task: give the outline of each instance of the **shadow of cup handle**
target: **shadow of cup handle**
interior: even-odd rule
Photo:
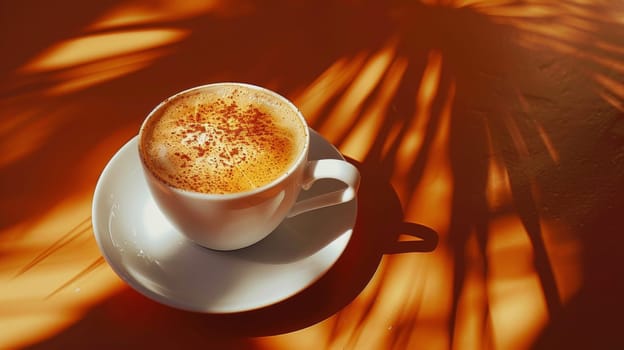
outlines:
[[[389,243],[384,252],[386,254],[395,254],[417,252],[431,252],[438,246],[439,236],[437,232],[431,228],[420,224],[406,222],[402,222],[394,229],[398,237],[401,233],[418,239],[416,240],[412,240],[396,241]]]

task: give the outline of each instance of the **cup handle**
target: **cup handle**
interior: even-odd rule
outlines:
[[[354,166],[346,161],[334,159],[323,159],[317,160],[309,161],[305,170],[302,185],[303,190],[308,190],[318,179],[335,179],[346,184],[347,188],[323,194],[297,202],[292,208],[287,217],[291,217],[313,210],[347,202],[355,198],[359,186],[360,176],[358,169]]]

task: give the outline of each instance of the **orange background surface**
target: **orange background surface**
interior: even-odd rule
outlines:
[[[0,348],[162,348],[179,347],[265,349],[429,349],[622,348],[624,208],[624,2],[569,0],[329,1],[161,1],[157,0],[51,1],[26,0],[0,2]],[[288,300],[260,310],[224,315],[183,312],[152,302],[123,283],[103,260],[91,232],[91,203],[98,176],[113,154],[137,132],[143,118],[161,100],[183,89],[216,81],[241,81],[265,86],[290,98],[303,112],[310,125],[340,149],[362,172],[358,217],[352,240],[337,264],[315,284]]]

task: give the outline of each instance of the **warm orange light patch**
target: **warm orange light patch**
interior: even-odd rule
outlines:
[[[101,29],[122,26],[167,21],[179,20],[212,12],[222,7],[223,1],[217,0],[202,1],[198,0],[189,0],[181,2],[151,1],[139,0],[130,0],[119,4],[103,15],[90,26],[90,29]]]
[[[18,348],[43,339],[65,328],[79,319],[90,307],[123,288],[123,282],[103,263],[94,264],[100,255],[90,228],[90,211],[91,193],[72,197],[59,204],[43,217],[25,227],[27,231],[18,233],[11,230],[0,232],[0,250],[13,258],[0,261],[0,326],[4,334],[0,339],[0,348]],[[72,239],[58,240],[80,222],[84,223]],[[51,247],[57,247],[40,259],[34,260],[38,255]],[[81,274],[85,269],[89,270],[87,275]]]
[[[97,60],[91,63],[75,66],[61,72],[55,77],[59,82],[44,93],[51,95],[56,96],[75,92],[118,78],[122,77],[146,67],[157,59],[167,54],[169,50],[163,49],[156,49],[147,51],[129,54],[123,57],[115,57],[103,60]]]
[[[621,80],[599,73],[595,73],[594,78],[598,84],[602,86],[608,93],[621,101],[624,101],[624,84]]]
[[[452,7],[458,8],[463,7],[468,7],[478,9],[486,8],[492,6],[499,6],[504,5],[510,1],[506,0],[451,0],[445,1],[447,6]]]
[[[602,91],[598,93],[605,101],[618,110],[624,112],[624,101],[621,100],[615,97],[609,93]]]
[[[495,348],[500,349],[529,349],[547,323],[546,307],[538,276],[532,275],[508,281],[502,281],[490,284],[490,306]]]
[[[380,91],[368,109],[364,111],[360,122],[354,126],[344,142],[341,146],[341,151],[345,154],[355,159],[363,160],[373,144],[379,136],[378,133],[387,116],[387,112],[393,97],[397,90],[408,64],[407,60],[399,58],[393,62],[382,82]]]
[[[426,348],[442,346],[448,346],[448,340],[442,335],[446,332],[445,316],[449,310],[450,291],[447,287],[446,281],[452,274],[452,270],[448,264],[448,260],[438,258],[428,255],[404,254],[387,256],[377,274],[383,274],[379,281],[381,285],[375,304],[370,316],[371,320],[360,330],[361,336],[354,348],[363,348],[373,344],[373,348],[411,348],[415,346]],[[426,332],[429,336],[425,337]]]
[[[395,55],[397,43],[396,39],[390,39],[386,46],[374,54],[365,64],[354,80],[344,93],[341,99],[330,113],[327,121],[318,127],[319,132],[325,136],[330,141],[334,142],[342,136],[350,132],[350,129],[361,111],[362,105],[366,99],[381,80],[384,74],[390,65]]]
[[[488,175],[486,191],[486,196],[488,207],[493,213],[504,208],[510,205],[512,201],[510,185],[507,170],[502,160],[494,151],[491,141],[491,137],[488,137],[490,153],[490,156],[488,164]],[[492,135],[488,127],[488,129],[488,136]]]
[[[554,163],[559,163],[560,159],[559,152],[551,140],[551,138],[548,133],[538,121],[534,120],[534,125],[542,141],[544,146],[549,154]]]
[[[533,247],[521,222],[514,214],[499,217],[492,221],[488,244],[488,256],[490,269],[488,283],[488,295],[493,321],[495,344],[497,348],[528,348],[548,321],[548,313],[545,302],[543,289],[533,263]],[[581,264],[581,248],[580,243],[568,228],[555,221],[543,220],[541,224],[550,264],[554,271],[557,288],[564,303],[577,293],[582,283]]]
[[[517,18],[521,18],[525,17],[532,18],[546,18],[558,14],[557,9],[545,4],[520,4],[516,5],[488,6],[485,12],[489,15],[494,16]]]
[[[402,178],[407,176],[418,154],[428,124],[431,118],[431,106],[439,85],[440,74],[442,67],[442,55],[437,51],[430,51],[427,64],[424,70],[417,96],[415,96],[416,110],[414,116],[408,120],[406,126],[407,130],[406,135],[401,141],[396,157],[399,160],[395,169],[396,176]]]
[[[310,125],[315,125],[321,111],[333,97],[337,95],[353,80],[360,70],[366,59],[366,53],[360,53],[354,57],[340,59],[335,62],[302,92],[293,97],[293,101],[301,111]]]
[[[545,325],[548,319],[546,306],[542,288],[533,265],[533,252],[531,243],[519,219],[514,214],[495,219],[491,223],[487,249],[490,269],[488,283],[488,296],[491,313],[494,341],[496,348],[506,349],[511,348],[528,348],[538,335]]]
[[[128,31],[114,33],[96,34],[66,40],[58,43],[42,53],[38,57],[27,63],[20,69],[20,73],[30,73],[61,69],[111,58],[169,45],[179,41],[188,35],[187,31],[169,28],[151,29]]]
[[[396,171],[392,181],[405,207],[405,220],[409,222],[423,222],[437,231],[443,237],[447,233],[450,220],[453,188],[454,184],[449,161],[448,152],[449,129],[451,114],[451,107],[454,100],[455,86],[452,84],[444,107],[441,112],[440,123],[435,135],[425,167],[425,171],[416,187],[411,193],[407,192],[406,183],[409,179],[406,170],[399,172],[400,163],[413,161],[413,157],[407,155],[402,158],[398,158]],[[438,250],[444,248],[438,246]]]

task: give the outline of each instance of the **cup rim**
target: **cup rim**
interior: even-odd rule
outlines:
[[[139,157],[145,171],[158,182],[170,190],[187,196],[204,199],[213,199],[226,200],[243,198],[270,190],[276,187],[295,172],[307,158],[308,151],[310,144],[310,134],[308,125],[302,113],[296,105],[287,98],[276,92],[264,87],[248,83],[228,81],[204,84],[183,90],[163,100],[156,106],[152,109],[144,119],[139,129],[137,146],[139,149]],[[141,151],[142,135],[145,127],[149,119],[158,111],[165,106],[171,101],[176,99],[181,96],[203,89],[219,87],[220,86],[236,86],[259,91],[278,99],[295,112],[304,128],[305,140],[303,147],[296,159],[286,171],[278,177],[266,184],[250,190],[232,193],[218,194],[220,193],[207,193],[189,190],[176,187],[169,184],[156,175],[146,164]]]

